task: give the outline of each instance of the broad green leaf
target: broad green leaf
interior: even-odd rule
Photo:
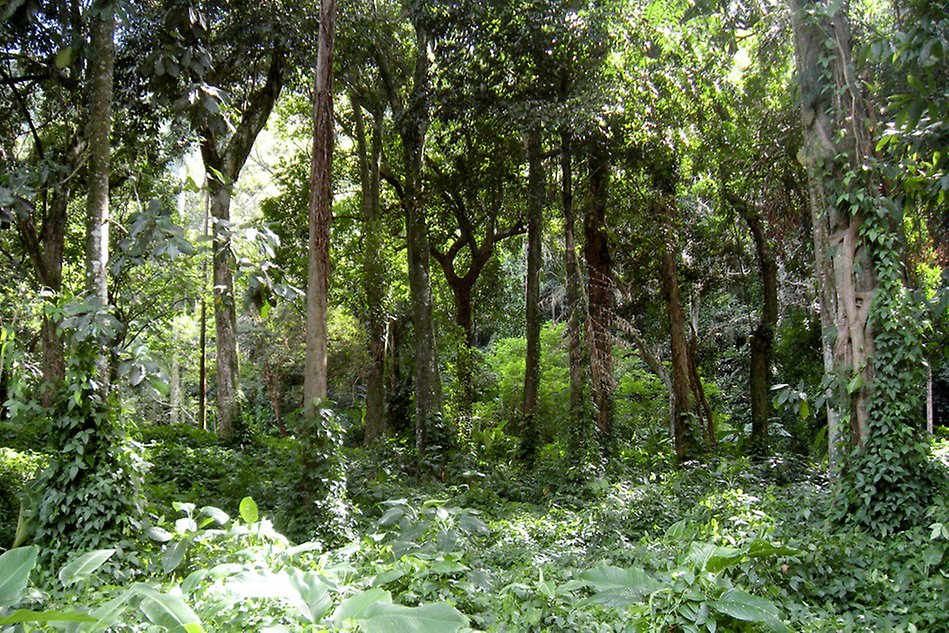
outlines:
[[[29,579],[30,572],[36,564],[37,548],[34,546],[11,549],[0,556],[0,608],[10,608],[20,601]]]
[[[316,571],[303,571],[294,569],[290,574],[290,582],[301,598],[302,602],[295,605],[308,622],[315,623],[322,619],[331,608],[333,603],[330,593],[330,587],[320,576]]]
[[[416,607],[408,607],[396,604],[376,602],[368,607],[364,617],[359,620],[360,627],[364,633],[452,633],[468,625],[468,619],[456,609],[447,603],[426,604]]]
[[[643,596],[650,594],[661,588],[662,584],[651,577],[641,568],[636,567],[626,568],[621,568],[613,566],[603,566],[583,572],[578,579],[594,589],[597,593],[587,600],[592,603],[616,607],[626,606],[640,602]]]
[[[687,561],[692,563],[699,569],[704,569],[710,572],[715,573],[731,565],[736,564],[740,561],[743,554],[742,550],[736,548],[717,546],[713,544],[705,543],[693,543],[686,557]]]
[[[259,519],[258,506],[250,496],[244,497],[240,503],[239,510],[241,518],[247,524],[256,523]]]
[[[40,612],[28,610],[17,610],[6,616],[0,617],[0,625],[27,623],[36,622],[78,622],[83,623],[96,621],[96,619],[89,614],[78,612],[52,611],[44,611]]]
[[[139,607],[144,615],[153,623],[163,627],[170,633],[203,633],[204,630],[199,618],[195,613],[180,597],[160,592],[149,585],[139,583],[133,586],[133,590],[143,597]]]
[[[775,556],[791,556],[801,553],[797,549],[773,543],[765,539],[757,538],[746,545],[748,556],[756,558]]]
[[[74,50],[70,47],[63,47],[57,54],[55,60],[55,67],[60,70],[67,68],[72,62],[74,57]]]
[[[200,514],[206,516],[214,521],[217,525],[222,526],[228,522],[230,518],[228,514],[221,509],[211,506],[205,506],[200,509]]]
[[[124,614],[124,605],[137,595],[132,589],[128,589],[114,599],[94,609],[90,614],[94,619],[92,627],[82,627],[83,630],[103,631],[116,624]]]
[[[337,625],[341,627],[348,620],[359,620],[363,618],[371,605],[378,603],[387,603],[391,604],[392,600],[390,592],[377,588],[373,588],[356,594],[343,601],[337,608],[334,614],[333,618]]]
[[[91,576],[100,567],[115,553],[116,549],[102,549],[89,552],[78,557],[72,560],[63,567],[59,573],[59,581],[66,587],[84,580]]]
[[[741,590],[732,588],[725,591],[718,600],[709,603],[712,608],[721,613],[736,619],[751,622],[759,622],[764,624],[773,631],[781,633],[788,633],[792,630],[780,619],[777,607],[769,600],[753,595]]]
[[[144,533],[146,537],[153,541],[160,543],[164,543],[169,541],[173,538],[172,534],[163,528],[155,526],[150,526],[146,528]]]

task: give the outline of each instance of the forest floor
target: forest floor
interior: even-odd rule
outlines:
[[[139,553],[147,578],[171,595],[183,597],[207,630],[331,630],[353,626],[361,630],[451,631],[466,619],[470,629],[488,631],[788,631],[949,631],[949,597],[945,559],[949,530],[944,492],[924,526],[881,538],[835,524],[832,488],[822,472],[801,460],[777,457],[757,463],[736,456],[671,468],[620,466],[577,482],[540,464],[531,472],[506,463],[463,465],[431,478],[412,475],[406,453],[393,444],[373,450],[347,449],[348,503],[337,505],[337,519],[347,535],[332,542],[294,546],[312,526],[286,510],[297,492],[293,442],[269,438],[238,451],[219,444],[210,435],[161,428],[141,438],[152,465],[147,481],[152,535],[163,534]],[[47,606],[106,604],[120,588],[93,583],[84,591],[51,592]],[[384,603],[399,620],[404,629],[390,628],[394,620],[358,619],[373,610],[345,618],[357,601]],[[42,455],[6,448],[0,464],[36,462]],[[936,442],[937,458],[949,462],[949,441]],[[283,586],[285,595],[267,593],[264,585]],[[235,518],[223,517],[210,508],[219,508]]]

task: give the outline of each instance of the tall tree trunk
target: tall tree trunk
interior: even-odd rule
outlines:
[[[778,284],[777,263],[769,240],[766,235],[760,209],[733,194],[727,193],[726,198],[739,212],[747,224],[754,242],[762,287],[763,301],[761,317],[751,336],[750,371],[750,391],[752,431],[751,436],[752,450],[766,454],[768,446],[768,424],[771,413],[770,385],[772,348],[778,319]]]
[[[199,345],[200,349],[198,397],[199,398],[198,427],[202,430],[207,430],[207,303],[206,299],[207,283],[207,258],[203,255],[201,266],[201,288],[200,311],[199,317],[200,323]],[[205,189],[203,199],[203,236],[206,241],[209,235],[210,199],[209,179],[206,174],[205,181]]]
[[[849,202],[841,202],[834,193],[833,183],[842,181],[844,170],[871,152],[864,121],[866,114],[854,83],[854,68],[851,60],[848,24],[842,9],[826,15],[823,5],[807,0],[790,0],[804,137],[802,159],[807,169],[818,278],[821,294],[822,323],[825,338],[833,341],[831,371],[846,388],[839,389],[835,401],[844,405],[842,414],[850,418],[850,442],[855,445],[864,442],[868,433],[868,389],[872,379],[873,333],[868,312],[878,285],[868,250],[860,234],[864,216],[859,210],[848,208]],[[826,43],[833,44],[833,52],[827,53]]]
[[[231,247],[230,207],[232,191],[256,139],[266,122],[282,87],[284,70],[283,56],[279,51],[273,51],[265,84],[252,94],[237,126],[228,137],[222,137],[214,130],[205,126],[200,129],[202,158],[207,172],[215,176],[208,179],[209,208],[213,223],[213,249],[212,268],[217,360],[217,430],[220,437],[229,441],[239,440],[243,434],[237,334],[237,314],[233,286],[234,256]]]
[[[380,168],[382,141],[382,128],[378,116],[373,115],[371,140],[367,140],[363,109],[356,98],[351,96],[355,120],[357,148],[359,159],[361,198],[363,213],[364,237],[362,267],[362,283],[365,296],[365,312],[363,319],[369,339],[370,366],[367,378],[365,406],[365,434],[364,439],[367,444],[384,435],[386,425],[385,414],[386,310],[383,302],[385,293],[384,263],[380,256],[382,245],[383,228],[381,224],[380,187]]]
[[[525,142],[528,166],[528,207],[526,295],[525,315],[526,327],[526,347],[525,370],[521,425],[522,453],[528,461],[532,461],[536,446],[537,436],[534,418],[536,411],[540,379],[540,332],[541,328],[540,305],[540,283],[542,256],[541,247],[542,227],[546,185],[543,168],[541,128],[533,124],[527,133]]]
[[[610,172],[609,158],[603,139],[594,139],[590,145],[589,168],[590,190],[590,205],[584,221],[585,253],[588,277],[588,313],[587,328],[590,362],[591,394],[595,410],[597,439],[602,451],[608,455],[612,449],[613,383],[612,334],[613,310],[613,282],[605,219]]]
[[[101,0],[92,4],[90,80],[89,106],[86,133],[89,145],[89,161],[87,170],[86,288],[88,293],[96,298],[102,307],[109,304],[107,281],[109,250],[109,181],[111,169],[111,146],[110,142],[112,110],[115,18],[113,5],[107,0]],[[109,371],[109,356],[100,354],[97,363],[98,377],[104,388],[108,389]]]
[[[316,403],[327,398],[327,299],[329,280],[329,237],[332,214],[332,159],[334,140],[333,105],[333,66],[336,14],[336,0],[323,0],[321,4],[313,113],[313,138],[310,180],[308,273],[307,294],[306,349],[304,385],[304,409],[306,415],[314,416]]]
[[[564,130],[561,134],[561,197],[564,219],[565,260],[566,274],[566,299],[568,346],[568,353],[570,368],[570,383],[569,404],[571,431],[571,454],[578,459],[585,450],[587,430],[584,408],[584,357],[581,340],[581,313],[580,274],[576,250],[574,201],[573,194],[572,146],[570,133]]]
[[[427,94],[429,83],[429,36],[423,25],[416,23],[416,54],[412,95],[400,118],[400,131],[402,139],[405,165],[404,200],[406,219],[407,253],[409,270],[409,283],[414,331],[414,360],[416,449],[423,454],[428,444],[429,424],[442,416],[441,388],[437,357],[434,322],[434,306],[430,275],[430,250],[427,231],[427,221],[423,207],[421,171],[425,137],[428,129]]]
[[[658,218],[661,224],[661,280],[670,331],[672,399],[671,421],[675,452],[680,461],[686,459],[693,448],[689,420],[694,411],[690,395],[689,353],[686,332],[686,315],[682,304],[677,266],[678,234],[674,193],[663,191],[654,203],[653,215]]]
[[[170,419],[172,425],[178,425],[181,420],[181,387],[180,364],[176,354],[172,360],[170,382],[169,401]]]

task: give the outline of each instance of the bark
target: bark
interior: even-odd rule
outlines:
[[[363,109],[355,97],[351,96],[354,112],[356,132],[356,141],[359,163],[364,232],[364,247],[362,265],[362,281],[366,304],[363,319],[369,338],[370,366],[367,378],[365,406],[365,440],[367,444],[384,435],[386,430],[385,407],[385,365],[386,361],[387,317],[384,305],[385,285],[383,262],[379,255],[382,247],[383,228],[381,222],[380,187],[380,167],[382,143],[382,127],[378,116],[373,116],[371,142],[366,137]]]
[[[200,306],[200,325],[199,344],[200,348],[198,397],[199,403],[198,425],[201,430],[207,430],[207,308],[206,295],[207,273],[207,259],[203,257],[202,266],[202,288]],[[207,241],[209,224],[210,206],[210,194],[208,177],[205,181],[203,231],[203,236]]]
[[[526,137],[526,149],[528,165],[528,200],[526,304],[525,308],[526,334],[525,374],[522,407],[521,429],[522,453],[530,461],[536,448],[536,432],[534,418],[536,411],[540,379],[540,279],[542,258],[541,247],[543,210],[546,185],[543,169],[541,129],[535,125],[528,130]]]
[[[307,303],[305,375],[304,380],[304,414],[314,416],[316,405],[327,398],[327,307],[329,280],[329,238],[332,213],[332,159],[334,140],[333,105],[333,63],[335,39],[336,0],[322,0],[321,5],[313,114],[313,138],[310,180]]]
[[[833,184],[842,181],[843,171],[870,153],[869,140],[865,126],[866,108],[855,86],[853,64],[851,59],[848,24],[841,9],[830,16],[815,10],[819,5],[809,0],[790,0],[804,137],[801,159],[807,169],[818,278],[821,295],[822,322],[825,338],[832,342],[832,354],[825,353],[825,362],[846,388],[838,388],[835,401],[850,421],[850,443],[856,445],[865,441],[868,431],[868,389],[872,379],[873,332],[868,317],[877,282],[867,248],[859,235],[863,217],[857,210],[848,208],[848,202],[837,199]],[[826,43],[833,44],[833,52],[827,50]]]
[[[770,384],[773,342],[778,319],[778,277],[777,264],[770,241],[765,233],[761,210],[734,194],[728,193],[726,198],[738,211],[748,226],[754,242],[762,288],[763,301],[761,317],[751,336],[749,389],[750,393],[752,430],[751,435],[752,449],[766,454],[768,445],[768,426],[771,410]]]
[[[180,365],[176,356],[172,361],[170,381],[169,405],[170,413],[170,417],[172,425],[179,425],[181,418],[181,388]]]
[[[263,378],[274,415],[275,423],[281,436],[286,437],[288,433],[282,414],[282,376],[279,367],[273,365],[269,360],[265,360],[263,368]]]
[[[237,127],[229,137],[222,138],[212,129],[206,126],[200,128],[202,158],[209,173],[217,172],[221,176],[209,178],[208,186],[210,215],[213,219],[213,248],[212,269],[217,359],[217,430],[220,437],[229,441],[238,439],[243,431],[241,424],[242,408],[239,378],[239,358],[237,342],[237,316],[233,285],[234,256],[231,249],[230,224],[231,193],[256,138],[264,126],[282,87],[283,79],[283,57],[275,51],[272,56],[267,78],[263,86],[252,94]]]
[[[608,455],[612,444],[613,388],[614,390],[612,346],[613,304],[613,283],[605,215],[608,198],[610,167],[605,145],[601,140],[596,140],[591,144],[589,162],[590,196],[590,207],[584,219],[584,246],[588,277],[588,311],[587,328],[590,362],[591,396],[594,404],[597,436],[601,449]]]
[[[661,279],[664,299],[670,328],[672,404],[671,421],[675,452],[681,461],[687,458],[692,448],[692,440],[688,422],[694,410],[690,395],[690,377],[688,344],[686,334],[686,317],[681,298],[677,266],[678,239],[676,209],[672,193],[664,192],[654,203],[654,215],[658,217],[661,224]]]
[[[577,458],[584,449],[586,430],[584,410],[584,357],[581,340],[581,313],[580,276],[576,248],[571,137],[565,130],[561,135],[561,197],[564,220],[566,283],[566,297],[568,352],[570,368],[570,381],[569,404],[571,426],[571,453]]]
[[[89,147],[87,175],[86,291],[96,298],[101,306],[107,306],[109,302],[107,282],[109,251],[109,181],[111,170],[111,146],[110,142],[112,110],[115,18],[111,3],[107,0],[93,2],[92,9],[89,110],[86,131]],[[101,355],[97,361],[97,374],[105,389],[109,386],[108,355]]]

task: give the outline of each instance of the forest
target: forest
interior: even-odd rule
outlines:
[[[949,631],[949,62],[949,6],[918,0],[1,0],[0,16],[0,631],[453,633],[458,632]]]

